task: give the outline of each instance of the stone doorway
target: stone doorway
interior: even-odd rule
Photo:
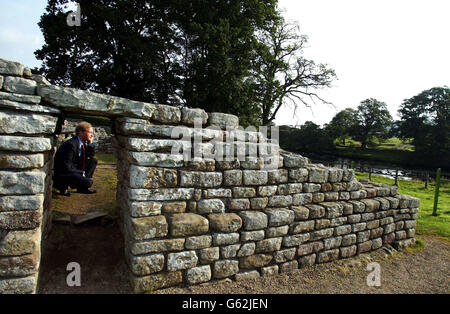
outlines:
[[[94,182],[92,188],[97,189],[97,193],[90,195],[76,193],[76,189],[69,189],[73,195],[69,197],[60,195],[54,187],[51,194],[50,216],[51,222],[45,236],[42,240],[42,251],[40,267],[38,293],[125,293],[129,291],[129,282],[125,260],[123,235],[121,231],[119,209],[116,199],[117,175],[116,165],[117,159],[111,146],[112,121],[108,118],[69,114],[65,118],[57,142],[57,148],[65,141],[73,136],[76,124],[81,121],[86,121],[92,124],[94,131],[94,141],[97,145],[96,157],[99,161],[93,178]],[[74,262],[80,264],[80,286],[69,286],[66,280],[72,269],[67,270],[67,265]],[[109,138],[104,137],[109,134]]]

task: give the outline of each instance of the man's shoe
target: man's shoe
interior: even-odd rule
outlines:
[[[97,192],[96,190],[88,188],[89,189],[77,189],[77,192],[83,194],[93,194]]]
[[[60,193],[60,195],[67,196],[71,196],[71,194],[69,190],[67,189],[63,190],[61,190]]]

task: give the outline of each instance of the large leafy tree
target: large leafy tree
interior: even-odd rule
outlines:
[[[261,121],[263,125],[268,125],[275,119],[276,115],[283,106],[293,106],[296,110],[298,105],[302,104],[308,107],[317,100],[328,103],[319,96],[317,91],[325,87],[329,87],[335,76],[335,72],[324,64],[318,64],[302,55],[307,43],[307,37],[300,34],[299,27],[296,23],[289,23],[280,17],[258,29],[257,35],[259,44],[254,61],[254,73],[253,80],[257,97],[257,103],[261,113]]]
[[[349,108],[345,108],[347,109],[342,110],[335,115],[332,119],[326,126],[326,128],[331,136],[335,139],[341,140],[344,146],[345,144],[345,139],[355,133],[355,129],[357,126],[358,117],[358,113],[355,109]]]
[[[45,45],[35,52],[38,59],[43,60],[43,72],[50,81],[57,84],[64,84],[79,88],[97,91],[138,100],[166,103],[170,102],[169,97],[174,94],[179,84],[179,67],[175,61],[177,53],[175,37],[176,27],[171,23],[167,23],[166,16],[170,16],[171,9],[162,0],[143,3],[138,0],[100,0],[96,1],[82,0],[78,1],[81,8],[81,27],[68,27],[66,23],[67,12],[63,8],[71,1],[63,0],[48,0],[47,8],[39,23],[45,39]]]
[[[237,0],[220,1],[216,0],[154,0],[150,1],[130,0],[80,0],[82,21],[80,27],[67,27],[66,22],[67,13],[63,9],[69,0],[48,0],[46,12],[39,23],[45,39],[45,45],[35,52],[37,58],[43,60],[43,72],[51,82],[85,89],[89,89],[138,100],[177,105],[182,104],[211,111],[231,112],[244,117],[243,125],[254,121],[259,113],[255,103],[255,92],[252,85],[248,83],[257,42],[255,31],[280,16],[276,8],[277,1]]]
[[[369,98],[361,102],[357,109],[358,113],[356,117],[356,125],[353,129],[352,138],[361,142],[361,148],[363,149],[367,148],[367,144],[375,138],[386,138],[388,134],[393,121],[392,117],[389,112],[385,103],[372,98]]]
[[[416,153],[418,158],[428,157],[427,160],[434,160],[433,165],[437,166],[440,165],[446,167],[450,166],[449,158],[450,150],[450,88],[446,86],[442,87],[436,87],[426,90],[415,96],[409,99],[405,99],[399,110],[399,114],[401,117],[401,122],[399,126],[399,132],[401,137],[405,139],[412,138]]]

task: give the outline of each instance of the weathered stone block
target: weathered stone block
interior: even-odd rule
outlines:
[[[130,223],[130,227],[129,229],[131,237],[136,240],[143,240],[164,237],[168,234],[168,225],[165,216],[150,216],[152,217],[136,218],[132,218],[128,220]]]
[[[265,265],[269,264],[273,257],[269,254],[257,254],[253,255],[240,258],[239,263],[239,267],[243,269],[252,269],[267,266]]]
[[[296,234],[310,231],[314,230],[315,225],[315,221],[313,220],[308,220],[310,221],[305,221],[297,222],[293,223],[290,227],[290,229],[289,233],[292,234]]]
[[[235,280],[238,281],[244,280],[251,279],[259,278],[260,276],[259,272],[256,270],[252,270],[254,271],[248,271],[239,273],[235,275]]]
[[[295,182],[304,182],[308,180],[308,170],[305,168],[301,168],[299,169],[290,169],[289,172],[289,179]]]
[[[196,187],[211,188],[220,186],[222,182],[222,173],[216,172],[196,172],[180,171],[180,186],[185,187]]]
[[[19,230],[9,231],[4,237],[0,239],[0,256],[14,256],[30,254],[34,252],[39,248],[41,241],[41,228],[30,230]]]
[[[327,250],[333,249],[335,248],[339,248],[341,245],[342,241],[342,237],[331,237],[333,238],[324,239],[324,249]]]
[[[236,256],[241,245],[239,244],[234,244],[232,245],[224,246],[220,247],[221,257],[225,259],[236,257]]]
[[[340,255],[342,258],[346,258],[351,257],[356,255],[357,251],[357,246],[355,245],[351,245],[353,246],[344,247],[340,248]]]
[[[227,203],[227,208],[230,210],[236,210],[234,211],[245,210],[250,209],[250,203],[249,199],[243,198],[245,199],[229,199]]]
[[[220,129],[225,130],[233,130],[237,128],[239,124],[239,119],[237,116],[229,114],[213,112],[214,113],[208,113],[208,125],[214,125],[219,127]]]
[[[275,184],[284,183],[288,182],[288,170],[284,169],[278,169],[274,170],[270,170],[266,173],[268,173],[268,179],[267,183],[270,184]]]
[[[141,242],[133,242],[128,244],[131,252],[134,255],[141,255],[145,254],[172,251],[180,251],[184,249],[185,238],[180,238],[178,239],[168,239],[156,240]]]
[[[305,233],[303,234],[299,234],[287,236],[283,237],[283,240],[282,245],[286,247],[289,247],[298,246],[303,243],[309,240],[310,240],[310,235],[309,233]]]
[[[37,211],[24,211],[4,212],[0,212],[0,229],[10,230],[17,229],[31,229],[39,227],[41,222],[42,217],[41,210]]]
[[[186,269],[191,268],[196,266],[198,261],[198,258],[195,252],[196,251],[184,251],[186,252],[173,253],[169,253],[167,259],[167,267],[168,271],[174,271]]]
[[[197,212],[200,214],[219,213],[221,213],[225,212],[225,204],[219,199],[203,199],[197,202]]]
[[[182,123],[188,125],[194,125],[194,121],[202,125],[206,123],[208,119],[208,114],[202,109],[182,108],[181,111],[182,119]]]
[[[238,257],[243,257],[253,255],[255,252],[256,246],[254,242],[250,242],[242,244],[237,254]],[[242,236],[241,237],[242,239]]]
[[[135,294],[136,293],[146,293],[151,292],[155,290],[180,284],[183,280],[181,271],[175,272],[165,272],[156,274],[142,277],[137,277],[131,276],[131,286]]]
[[[292,195],[292,205],[296,206],[301,205],[310,204],[312,201],[312,193],[298,193],[300,194],[296,194]]]
[[[281,247],[282,241],[282,237],[277,237],[279,238],[271,238],[263,240],[256,242],[256,253],[267,253],[277,251],[279,251]]]
[[[292,203],[292,196],[288,195],[276,195],[269,198],[269,202],[268,206],[273,207],[283,207],[290,206]]]
[[[242,171],[240,170],[228,170],[224,171],[224,185],[228,186],[241,185],[242,183]]]
[[[197,284],[205,282],[211,280],[211,269],[209,265],[204,266],[196,267],[187,270],[186,273],[186,281],[190,284]]]
[[[261,212],[253,211],[240,211],[239,214],[243,221],[243,225],[245,230],[254,230],[263,229],[267,227],[268,225],[268,218],[266,214]]]
[[[234,198],[247,198],[254,197],[256,194],[256,192],[254,188],[246,187],[233,187],[232,189]]]
[[[275,195],[276,192],[278,187],[276,186],[261,186],[259,187],[258,188],[258,195],[262,197],[269,197]]]
[[[259,230],[255,231],[241,231],[241,242],[254,241],[256,241],[264,239],[265,235],[264,230]]]
[[[309,210],[309,219],[313,219],[320,218],[325,216],[325,208],[321,206],[317,205],[306,205],[306,206]]]
[[[224,213],[220,214],[212,214],[208,215],[209,223],[211,227],[212,230],[222,232],[235,232],[239,230],[242,226],[242,221],[241,217],[235,214],[231,213]]]
[[[243,170],[243,181],[244,185],[263,185],[267,184],[268,180],[268,172],[264,170]]]
[[[286,226],[274,227],[266,229],[265,234],[266,232],[266,238],[271,238],[276,237],[283,236],[287,234],[289,230],[289,226],[288,225],[284,225]]]
[[[145,256],[131,256],[129,264],[131,270],[135,275],[140,276],[148,275],[162,270],[164,266],[164,254],[152,254]]]
[[[23,194],[39,194],[44,193],[45,177],[45,172],[22,172],[0,171],[0,195]]]
[[[214,264],[213,273],[213,277],[217,279],[219,279],[229,277],[238,273],[239,271],[239,262],[234,260],[219,260],[221,261],[216,261]]]
[[[140,189],[140,188],[147,189],[151,189],[163,187],[177,187],[177,171],[175,170],[161,168],[145,167],[131,165],[129,171],[130,187]]]
[[[329,229],[324,229],[311,232],[310,235],[310,240],[313,241],[331,237],[333,234],[334,229],[332,228],[327,228]]]
[[[185,200],[189,200],[193,198],[194,194],[194,188],[160,188],[158,189],[128,189],[128,196],[129,200],[144,201],[166,201]]]
[[[20,63],[7,60],[3,59],[0,58],[0,74],[18,76],[22,76],[23,74],[24,69],[24,65],[20,64]]]
[[[317,258],[317,263],[323,263],[332,261],[338,259],[339,255],[339,249],[332,249],[334,250],[330,250],[318,253]]]
[[[269,220],[269,226],[280,226],[289,224],[293,222],[294,220],[294,213],[293,211],[286,208],[274,208],[272,209],[267,209],[264,211],[267,215]]]
[[[209,228],[209,223],[207,219],[199,215],[191,213],[181,213],[179,214],[173,214],[169,219],[170,229],[170,233],[172,237],[181,236],[198,235],[203,234],[208,232]]]
[[[263,197],[259,198],[251,198],[250,201],[250,208],[254,210],[262,210],[266,208],[268,204],[269,200],[267,197]]]
[[[274,259],[275,263],[281,263],[289,261],[294,259],[295,257],[296,252],[296,248],[290,248],[292,249],[287,249],[275,252],[274,255]]]
[[[18,196],[14,195],[8,196],[0,196],[0,212],[5,211],[20,211],[33,210],[37,210],[42,207],[44,201],[44,197],[41,193],[37,195],[22,195]]]
[[[282,184],[278,186],[278,191],[276,192],[280,195],[297,194],[302,192],[303,190],[303,184],[301,183],[290,183],[288,184]]]
[[[315,166],[308,166],[307,169],[308,169],[309,177],[308,181],[314,183],[324,183],[328,181],[328,169]]]
[[[238,242],[239,242],[239,233],[213,233],[213,245],[227,245],[234,244]]]
[[[278,265],[274,265],[272,266],[262,267],[261,270],[261,275],[264,276],[270,276],[277,275],[279,271],[279,269]]]
[[[35,95],[36,91],[37,83],[33,80],[17,77],[7,76],[4,78],[3,89],[6,91],[13,93],[29,95]]]
[[[48,115],[44,115],[32,113],[23,113],[15,111],[9,110],[5,110],[0,112],[0,134],[23,134],[27,135],[42,134],[51,134],[55,132],[56,124],[58,118]]]
[[[219,247],[213,247],[209,248],[201,249],[199,252],[200,261],[202,264],[206,264],[211,263],[217,260],[219,260]]]
[[[185,247],[192,250],[201,249],[210,247],[212,243],[212,236],[210,235],[205,235],[201,236],[195,236],[186,238]]]

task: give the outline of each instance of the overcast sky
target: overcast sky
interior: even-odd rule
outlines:
[[[284,109],[277,115],[276,124],[301,124],[308,120],[321,124],[328,123],[337,111],[350,107],[355,108],[363,99],[374,98],[386,102],[391,113],[395,119],[397,110],[403,99],[411,97],[431,87],[450,85],[450,19],[447,15],[450,11],[450,0],[379,0],[375,1],[347,0],[279,0],[280,7],[285,9],[284,15],[290,20],[295,20],[299,22],[302,34],[309,36],[309,47],[304,51],[307,57],[321,63],[326,63],[335,70],[338,78],[330,89],[321,91],[320,96],[333,103],[335,107],[319,104],[310,110],[300,105],[295,118],[291,109]],[[35,59],[33,52],[42,46],[44,41],[37,23],[46,6],[46,0],[0,0],[0,58],[18,61],[30,67],[40,66],[40,62]]]

